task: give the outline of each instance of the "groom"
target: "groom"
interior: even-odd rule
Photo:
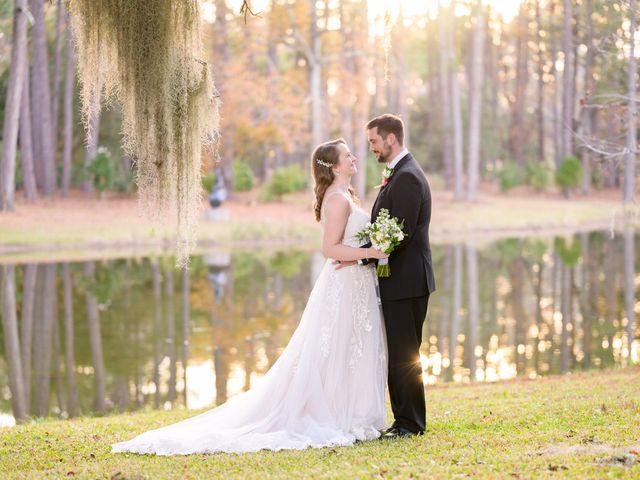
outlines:
[[[393,438],[424,434],[425,425],[425,397],[419,351],[422,338],[422,330],[427,310],[429,296],[435,289],[428,229],[431,216],[431,195],[429,186],[421,167],[403,145],[404,135],[404,125],[399,117],[389,114],[385,114],[372,119],[366,126],[370,151],[377,157],[378,162],[384,163],[393,170],[384,180],[373,207],[371,221],[375,220],[381,208],[387,209],[391,216],[403,221],[404,239],[389,257],[391,276],[379,278],[380,294],[385,323],[388,348],[388,384],[394,421],[391,427],[383,433],[382,438]]]

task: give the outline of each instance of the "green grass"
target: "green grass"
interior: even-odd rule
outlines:
[[[372,441],[349,447],[232,455],[227,454],[162,457],[110,453],[109,445],[150,429],[191,416],[193,412],[146,412],[66,421],[46,420],[0,430],[0,473],[2,478],[113,478],[117,479],[278,478],[553,478],[640,478],[640,369],[634,368],[492,384],[454,385],[427,388],[427,433],[422,437],[389,441]],[[621,460],[625,454],[630,466],[623,466]]]

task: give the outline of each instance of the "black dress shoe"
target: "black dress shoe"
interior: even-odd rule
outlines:
[[[402,427],[395,426],[390,428],[381,435],[380,439],[389,439],[404,438],[422,435],[422,432],[413,432]]]

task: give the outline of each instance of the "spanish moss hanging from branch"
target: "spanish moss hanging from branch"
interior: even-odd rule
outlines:
[[[176,215],[178,264],[186,264],[194,229],[202,198],[200,175],[202,146],[216,142],[219,117],[217,100],[210,70],[203,57],[199,0],[70,0],[70,8],[78,53],[78,65],[84,125],[100,107],[101,95],[106,102],[117,101],[123,106],[123,149],[137,161],[137,183],[143,209],[153,219],[166,221],[168,215]]]

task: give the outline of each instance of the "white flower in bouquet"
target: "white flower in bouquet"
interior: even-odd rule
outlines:
[[[374,223],[368,225],[356,235],[359,240],[369,239],[373,247],[382,251],[388,254],[392,253],[404,238],[404,233],[402,232],[403,222],[394,217],[390,217],[388,209],[381,209]],[[387,277],[391,275],[390,269],[388,263],[388,259],[381,259],[378,261],[377,274],[381,277]]]

